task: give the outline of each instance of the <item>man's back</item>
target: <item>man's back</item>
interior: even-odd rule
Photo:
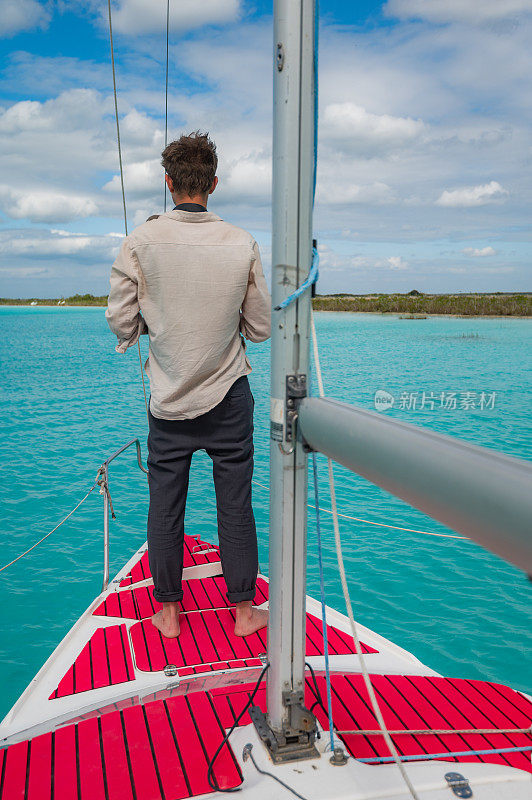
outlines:
[[[177,208],[147,221],[126,238],[112,269],[107,319],[119,342],[116,349],[121,353],[137,342],[141,333],[150,333],[149,371],[151,388],[148,447],[150,501],[147,526],[149,563],[153,581],[153,598],[163,606],[152,618],[152,624],[167,638],[180,636],[179,616],[182,587],[185,509],[192,456],[198,450],[204,450],[213,461],[220,554],[228,601],[235,604],[235,635],[246,636],[267,625],[268,611],[253,606],[258,568],[258,546],[252,503],[254,400],[247,376],[252,369],[244,353],[244,337],[259,343],[270,336],[270,300],[256,243],[248,233],[222,221],[217,215],[207,212],[207,201],[218,185],[216,147],[208,135],[196,131],[169,144],[162,153],[166,184]]]
[[[263,274],[258,248],[252,236],[243,230],[223,221],[214,213],[185,211],[176,209],[149,221],[134,230],[124,243],[113,268],[107,317],[111,327],[125,346],[129,346],[141,330],[140,311],[149,331],[150,353],[147,366],[151,387],[151,411],[154,416],[166,419],[190,419],[205,413],[219,403],[236,379],[251,372],[240,331],[251,341],[264,341],[270,336],[270,298]],[[131,283],[136,284],[138,299],[137,310],[130,305]]]

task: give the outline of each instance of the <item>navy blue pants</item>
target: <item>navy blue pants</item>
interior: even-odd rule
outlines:
[[[253,421],[254,401],[247,376],[241,376],[231,387],[221,402],[208,412],[190,420],[165,420],[149,415],[148,459],[150,500],[147,531],[149,563],[154,582],[154,597],[159,602],[173,602],[183,599],[182,580],[185,510],[191,460],[194,451],[204,449],[212,459],[217,508],[218,533],[223,574],[227,585],[227,596],[231,604],[254,599],[258,567],[257,536],[252,504],[251,482],[253,471]]]

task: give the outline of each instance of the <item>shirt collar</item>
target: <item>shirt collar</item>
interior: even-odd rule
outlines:
[[[191,202],[185,202],[175,206],[173,210],[179,210],[191,212],[206,212],[207,208],[200,204]]]

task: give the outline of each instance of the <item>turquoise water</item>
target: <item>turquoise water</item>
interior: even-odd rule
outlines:
[[[0,460],[3,470],[0,492],[3,524],[1,563],[6,563],[47,532],[71,509],[92,483],[99,463],[127,440],[138,435],[145,449],[146,421],[136,353],[115,354],[102,309],[2,308],[0,350],[2,370]],[[522,457],[531,459],[530,422],[532,403],[532,321],[513,319],[451,319],[403,320],[389,316],[321,313],[316,316],[326,391],[339,399],[372,409],[375,390],[384,388],[397,400],[391,415]],[[341,525],[350,587],[358,620],[407,648],[432,667],[446,675],[497,680],[531,692],[532,586],[522,573],[471,543],[376,527],[343,518]],[[3,619],[0,630],[0,714],[6,712],[48,655],[100,589],[102,565],[102,500],[95,492],[70,521],[25,559],[1,573]],[[117,518],[111,527],[111,568],[114,573],[144,540],[148,490],[144,475],[136,468],[134,453],[129,451],[111,466],[111,487]],[[339,509],[344,514],[432,532],[451,532],[342,468],[335,468]],[[269,345],[248,345],[254,370],[249,379],[256,399],[256,481],[268,484]],[[214,496],[209,458],[202,452],[194,455],[187,513],[188,530],[214,542],[217,538]],[[336,568],[330,515],[323,515],[327,603],[344,611]],[[401,408],[400,395],[428,393],[457,392],[458,408]],[[262,568],[267,570],[268,491],[253,487]],[[309,593],[319,594],[313,510],[309,510]],[[477,404],[483,391],[493,408],[460,409],[460,392],[475,392]],[[325,459],[319,455],[321,506],[329,507]]]

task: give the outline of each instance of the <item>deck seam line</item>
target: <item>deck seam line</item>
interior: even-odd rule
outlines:
[[[147,715],[145,704],[141,704],[143,718],[147,734],[152,757],[152,761],[154,766],[157,780],[162,800],[166,800],[166,796],[163,785],[157,760]]]
[[[456,706],[450,698],[446,697],[440,689],[438,685],[431,680],[431,676],[427,676],[431,686],[450,704],[454,707],[457,713],[465,719],[472,729],[475,725],[463,709]],[[458,734],[466,746],[466,749],[472,749],[465,736]],[[493,745],[488,738],[489,737],[478,734],[483,740],[484,738],[493,749]],[[414,685],[408,676],[405,676],[409,683],[421,694],[420,690]],[[508,766],[512,766],[509,761],[502,753],[501,756]],[[433,708],[435,708],[434,704],[424,695],[422,695]],[[446,721],[448,721],[443,712],[436,709]],[[480,763],[484,763],[480,756],[475,756]],[[457,693],[464,697],[464,695],[455,687]],[[480,712],[490,723],[490,719]],[[448,727],[452,727],[450,723]],[[475,747],[474,750],[479,749]]]
[[[371,707],[361,695],[356,687],[351,684],[347,675],[343,676],[347,683],[372,717],[375,718],[374,712]],[[334,684],[335,682],[331,681],[331,689],[334,693],[340,703],[346,711],[349,717],[353,718],[351,713],[343,701]],[[371,748],[376,756],[380,758],[380,754],[377,751],[375,746],[368,736],[364,736],[366,742]],[[346,745],[352,754],[354,758],[357,758],[347,743]],[[333,713],[333,723],[334,721],[334,711]],[[359,724],[354,720],[357,725]]]
[[[30,772],[30,768],[31,748],[32,743],[31,739],[28,743],[26,754],[26,773],[24,794],[24,798],[28,798],[28,793]]]
[[[132,769],[131,760],[129,750],[129,746],[128,742],[123,710],[118,711],[122,729],[123,740],[131,787],[134,800],[138,800],[134,777]]]
[[[192,790],[184,760],[180,750],[176,733],[172,721],[168,706],[168,699],[163,700],[163,704],[176,750],[180,763],[189,796],[193,796]]]
[[[51,742],[51,774],[50,787],[51,795],[50,793],[51,800],[55,800],[55,731],[52,731]]]
[[[374,690],[379,696],[382,702],[399,721],[404,728],[407,729],[407,724],[399,713],[399,711],[392,707],[391,703],[376,686],[375,675],[372,681]],[[401,696],[404,701],[423,722],[426,726],[428,724],[419,710],[415,708],[396,686],[389,680],[388,676],[382,676],[391,683],[393,689]],[[415,735],[411,735],[413,740],[426,755],[430,752],[425,747],[418,739]],[[394,744],[398,750],[398,745],[395,741]],[[439,740],[444,750],[443,742]],[[382,708],[381,703],[378,705]]]
[[[75,724],[74,729],[75,748],[76,758],[76,770],[77,790],[77,794],[78,800],[81,800],[81,781],[80,768],[79,745],[79,729],[78,724]]]
[[[206,630],[214,651],[219,661],[223,660],[216,646],[210,630],[205,619],[205,615],[203,613],[200,615],[203,624]],[[204,660],[203,663],[214,663]],[[199,647],[198,648],[198,652],[200,652]],[[196,641],[195,637],[192,638]],[[235,657],[236,659],[236,654]]]
[[[130,676],[130,669],[132,665],[129,661],[127,657],[126,650],[126,644],[124,640],[124,634],[123,625],[119,625],[119,631],[122,648],[122,651],[124,659],[124,663],[126,671],[126,674],[129,680],[134,680],[135,678],[134,671],[132,676]],[[131,650],[130,655],[131,657]]]
[[[471,704],[491,725],[495,729],[497,725],[490,716],[477,705],[472,698],[466,695],[452,682],[455,679],[449,679],[454,690],[463,696],[465,700]],[[486,734],[479,734],[489,742],[488,735],[500,735],[505,737],[511,746],[515,746],[515,744],[512,740],[510,734],[502,733]],[[499,711],[491,701],[468,683],[468,685],[497,711]],[[512,766],[510,758],[507,758],[506,755],[501,753],[500,756],[507,762],[509,766]],[[494,745],[490,742],[492,749]],[[505,714],[501,710],[499,713]]]
[[[410,680],[409,676],[404,676],[413,690],[419,694],[422,698],[435,712],[439,716],[443,719],[450,729],[453,727],[453,723],[441,708],[437,708],[430,698],[425,694]],[[446,701],[455,707],[456,712],[469,722],[470,726],[473,727],[471,721],[467,719],[460,709],[455,706],[449,698],[446,698],[436,685],[431,682],[430,685],[442,695]],[[456,734],[464,745],[464,749],[472,749],[464,735],[457,733]],[[480,756],[474,756],[481,764],[482,760]],[[440,741],[442,740],[438,737],[437,737]],[[445,744],[444,749],[447,747]],[[428,726],[428,723],[424,723]],[[453,759],[456,761],[459,759]]]
[[[105,800],[109,800],[109,794],[107,776],[105,760],[103,742],[103,736],[102,727],[101,716],[97,718],[98,733],[100,750],[100,755],[104,788]]]
[[[451,685],[455,690],[465,701],[470,703],[480,715],[486,719],[491,726],[496,727],[494,722],[464,694],[460,690],[458,687],[451,683]],[[473,729],[474,724],[470,718],[462,709],[457,709],[464,717]],[[485,739],[492,749],[497,749],[490,740],[488,735],[477,734],[482,738]],[[506,758],[504,754],[500,754],[510,767],[511,765],[510,760]],[[435,686],[441,695],[444,696],[439,687]],[[448,702],[452,703],[452,699],[446,698]],[[451,678],[446,680],[452,680]]]
[[[510,705],[519,713],[523,714],[526,716],[525,712],[521,711],[514,703],[497,690],[496,686],[490,683],[489,686],[496,691],[498,695]],[[473,683],[470,679],[465,679],[467,684],[471,687],[472,690],[480,694],[479,690]],[[488,703],[501,713],[505,713],[498,709],[495,705],[487,696],[481,695]],[[508,715],[506,715],[512,722],[518,728],[518,724],[514,719]]]
[[[149,650],[146,636],[144,627],[141,621],[140,626],[144,642],[146,653],[149,669],[150,673],[154,671],[152,667],[151,659]],[[133,645],[133,651],[135,651],[134,643]]]
[[[112,686],[113,684],[111,672],[110,658],[108,646],[107,635],[107,628],[103,627],[105,628],[99,629],[103,631],[104,646],[105,650],[107,665],[108,676],[109,682],[108,686]],[[101,686],[97,688],[102,688]]]
[[[222,737],[224,740],[226,736],[226,731],[223,726],[219,717],[213,700],[209,691],[206,692],[207,697],[212,709],[216,720],[219,726]],[[233,750],[228,740],[225,745],[229,751],[234,765],[241,782],[243,781],[243,775]],[[214,766],[213,771],[214,773]]]

